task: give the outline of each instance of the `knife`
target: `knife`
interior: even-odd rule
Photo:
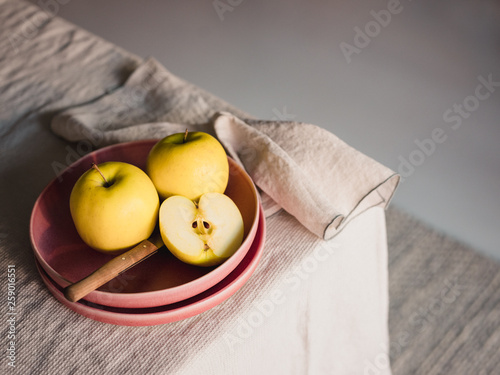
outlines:
[[[141,242],[131,249],[119,255],[112,259],[83,279],[75,283],[68,286],[64,289],[64,295],[66,299],[72,302],[76,302],[109,281],[151,256],[158,252],[159,248],[163,247],[163,242],[159,233],[156,230],[151,237]]]

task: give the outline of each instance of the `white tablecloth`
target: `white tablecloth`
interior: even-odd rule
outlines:
[[[269,292],[264,294],[255,293],[255,299],[245,311],[236,312],[240,317],[202,352],[186,363],[182,369],[181,374],[390,374],[387,352],[388,342],[387,326],[388,298],[387,254],[384,211],[375,207],[353,220],[334,240],[320,245],[308,256],[302,259],[292,268],[282,273]],[[257,275],[241,293],[248,293],[258,282]],[[271,266],[264,261],[260,265],[259,274]],[[273,244],[269,242],[266,251],[272,252]],[[275,220],[270,220],[273,227]]]

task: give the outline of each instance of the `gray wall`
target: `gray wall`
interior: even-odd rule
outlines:
[[[487,88],[481,83],[483,79],[500,82],[500,1],[410,1],[242,1],[238,0],[204,1],[123,1],[72,0],[58,9],[58,15],[142,57],[154,56],[175,74],[213,93],[257,117],[266,118],[288,118],[313,123],[328,129],[358,149],[407,176],[394,198],[394,204],[442,231],[499,259],[500,187],[500,83]],[[213,4],[226,4],[226,10],[218,14]],[[372,35],[361,37],[359,29]]]

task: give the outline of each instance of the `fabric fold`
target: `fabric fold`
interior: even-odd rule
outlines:
[[[351,147],[330,132],[317,126],[305,123],[268,121],[248,119],[244,121],[228,113],[221,113],[213,120],[216,135],[226,148],[229,154],[243,165],[257,185],[280,206],[295,217],[307,228],[316,235],[329,240],[355,216],[370,207],[381,206],[386,208],[399,182],[399,176],[389,169]]]
[[[370,207],[380,206],[386,209],[399,183],[399,176],[388,168],[348,145],[330,132],[315,125],[297,122],[257,120],[221,101],[215,102],[212,96],[170,73],[154,59],[149,59],[132,73],[124,86],[92,103],[67,110],[53,118],[51,128],[55,133],[69,141],[90,141],[98,147],[115,143],[144,139],[159,139],[169,134],[186,131],[205,131],[217,137],[230,155],[246,169],[261,192],[266,217],[283,208],[315,235],[327,240],[336,235],[351,219]]]

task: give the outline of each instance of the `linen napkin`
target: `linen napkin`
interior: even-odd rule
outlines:
[[[268,217],[282,208],[291,214],[312,233],[326,240],[332,238],[353,218],[368,208],[378,206],[387,207],[399,182],[399,176],[388,168],[350,146],[330,132],[315,125],[297,122],[256,120],[227,104],[213,101],[213,96],[173,75],[154,59],[149,59],[137,68],[131,75],[124,86],[92,103],[67,110],[53,118],[51,127],[54,132],[70,142],[91,142],[95,147],[141,139],[159,139],[169,134],[186,131],[204,131],[217,137],[231,157],[244,167],[260,190],[265,213]]]

